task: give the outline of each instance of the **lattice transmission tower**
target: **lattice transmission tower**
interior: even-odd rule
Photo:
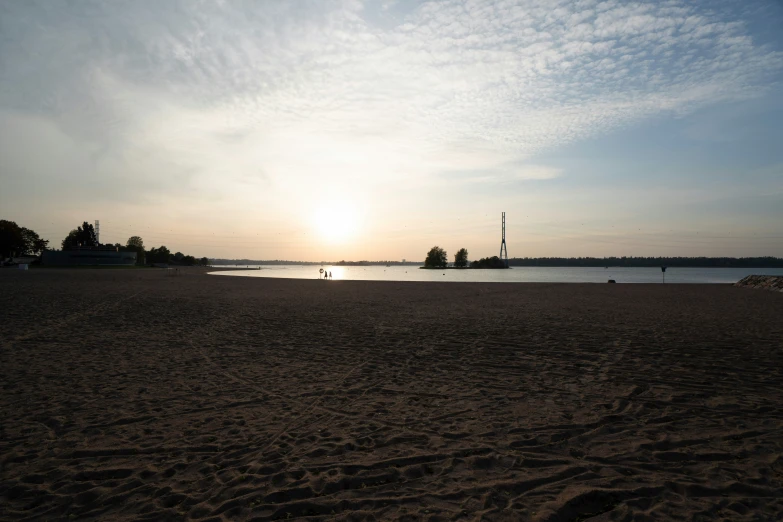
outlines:
[[[94,228],[96,237],[96,242],[97,240],[98,245],[100,245],[100,229],[99,220],[95,220]]]
[[[507,269],[509,265],[508,262],[508,258],[506,245],[505,232],[505,212],[502,212],[502,239],[500,249],[500,258],[504,263]]]

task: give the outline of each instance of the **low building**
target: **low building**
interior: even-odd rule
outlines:
[[[11,258],[11,264],[30,264],[34,262],[37,258],[36,256],[23,256],[19,257],[15,257]]]
[[[110,247],[84,247],[68,250],[56,251],[58,250],[48,250],[44,251],[41,257],[41,261],[42,265],[64,266],[131,266],[136,265],[137,253],[132,251],[120,251],[115,247]]]

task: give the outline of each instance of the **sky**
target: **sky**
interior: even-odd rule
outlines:
[[[33,229],[56,246],[80,222],[99,220],[102,243],[125,243],[129,236],[141,235],[147,248],[160,245],[199,257],[308,260],[420,260],[436,244],[452,255],[465,246],[472,260],[499,253],[501,212],[506,211],[508,256],[783,256],[783,31],[783,4],[780,0],[623,2],[614,0],[438,1],[136,1],[131,2],[0,0],[0,217]]]

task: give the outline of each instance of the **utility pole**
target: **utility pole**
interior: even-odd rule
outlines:
[[[502,212],[502,239],[500,249],[500,253],[499,258],[504,262],[506,269],[509,266],[507,252],[505,236],[505,212]]]

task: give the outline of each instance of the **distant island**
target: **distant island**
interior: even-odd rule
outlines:
[[[453,265],[449,266],[447,252],[442,248],[436,245],[429,250],[425,259],[424,264],[420,269],[505,269],[509,268],[507,260],[502,259],[497,256],[483,258],[479,260],[469,261],[469,255],[467,249],[463,248],[459,249],[455,255]]]
[[[475,260],[465,264],[456,262],[452,265],[428,265],[425,261],[425,266],[418,267],[422,269],[431,269],[435,270],[446,269],[507,269],[509,268],[504,261],[497,256],[491,256],[493,257],[482,258],[479,260]]]
[[[607,257],[603,258],[589,257],[539,257],[509,258],[508,263],[510,267],[662,267],[723,268],[783,268],[783,258],[766,256],[764,257],[744,257],[740,258],[726,257]],[[321,265],[345,266],[425,266],[425,261],[370,261],[366,260],[356,261],[316,261],[229,259],[209,259],[210,265],[300,265],[304,266]],[[447,265],[435,266],[431,268],[467,268],[476,263],[482,264],[481,260],[468,263],[463,266]],[[489,262],[494,258],[483,258]]]
[[[601,258],[587,257],[565,258],[560,257],[522,258],[509,258],[509,266],[528,267],[656,267],[665,266],[669,267],[720,268],[783,268],[783,258],[767,256],[765,257],[744,257],[740,258],[724,257],[609,257]]]

